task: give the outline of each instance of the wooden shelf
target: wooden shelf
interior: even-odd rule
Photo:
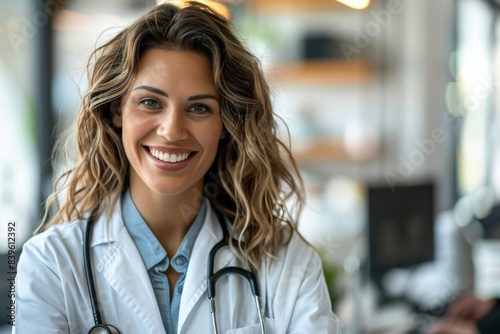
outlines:
[[[333,10],[352,10],[352,9],[334,0],[253,0],[250,2],[252,8],[257,12],[271,13],[286,12],[295,12]]]
[[[305,141],[301,141],[294,145],[292,151],[295,158],[299,163],[304,162],[324,162],[340,160],[348,160],[349,156],[346,151],[342,142],[324,138],[318,138]]]
[[[298,163],[313,163],[336,162],[351,162],[368,160],[377,154],[378,148],[372,144],[367,143],[366,150],[355,152],[349,151],[342,140],[335,140],[330,138],[320,137],[314,137],[316,138],[304,139],[298,139],[293,142],[292,153]]]
[[[362,60],[354,60],[350,62],[342,60],[316,60],[296,63],[282,63],[275,66],[268,71],[268,77],[271,82],[282,84],[318,84],[322,85],[327,84],[360,84],[369,82],[374,76],[375,70],[370,64]]]

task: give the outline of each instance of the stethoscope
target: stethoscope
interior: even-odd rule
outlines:
[[[260,323],[261,333],[265,334],[264,318],[263,317],[257,278],[251,270],[246,270],[240,267],[231,266],[223,268],[214,273],[214,265],[216,253],[223,247],[229,247],[229,238],[235,249],[239,249],[238,242],[234,239],[229,237],[227,227],[221,214],[216,210],[218,219],[222,229],[223,237],[211,250],[208,257],[207,284],[209,303],[209,307],[212,318],[213,326],[215,334],[219,333],[217,325],[215,300],[216,284],[218,279],[227,274],[237,274],[241,275],[247,279],[254,297]],[[104,324],[101,317],[93,275],[90,253],[90,243],[92,232],[92,226],[95,219],[95,212],[93,212],[89,218],[87,224],[84,239],[84,247],[83,251],[84,257],[85,274],[93,315],[95,325],[88,331],[88,334],[120,334],[120,331],[114,326],[110,324]]]
[[[239,249],[238,242],[234,239],[229,237],[228,230],[221,213],[217,211],[216,212],[223,233],[223,237],[210,251],[208,260],[207,275],[207,289],[209,301],[209,306],[212,317],[213,326],[215,334],[219,334],[218,330],[216,316],[215,296],[216,288],[216,283],[218,279],[227,274],[238,274],[244,277],[248,280],[253,295],[255,299],[255,303],[259,317],[260,325],[262,334],[265,334],[265,329],[261,303],[257,278],[251,270],[246,270],[240,267],[231,266],[223,268],[214,273],[214,265],[216,254],[222,247],[229,247],[229,241],[230,239],[234,249]]]

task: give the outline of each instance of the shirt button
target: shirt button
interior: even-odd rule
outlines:
[[[175,260],[177,265],[179,266],[183,266],[186,262],[186,261],[183,257],[179,257]]]
[[[181,294],[183,290],[183,285],[179,285],[181,286],[178,286],[177,290],[179,294]]]

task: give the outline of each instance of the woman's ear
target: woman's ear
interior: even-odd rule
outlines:
[[[121,101],[118,99],[114,100],[110,103],[110,109],[111,119],[115,127],[120,128],[122,127],[122,122],[121,105]]]

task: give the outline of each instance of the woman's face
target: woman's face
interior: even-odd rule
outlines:
[[[202,190],[204,176],[215,159],[223,127],[220,112],[220,96],[214,84],[211,64],[205,56],[194,52],[169,50],[154,48],[144,52],[140,60],[138,72],[128,91],[121,100],[120,109],[112,112],[114,125],[122,128],[122,138],[125,151],[130,164],[130,184],[132,193],[143,194],[150,192],[160,195],[172,196],[183,195],[191,196],[198,195]]]

